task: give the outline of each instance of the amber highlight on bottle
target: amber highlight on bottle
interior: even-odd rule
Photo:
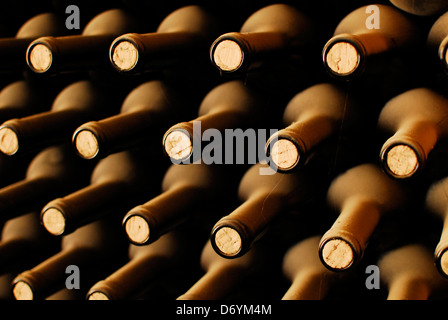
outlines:
[[[26,61],[30,70],[38,74],[49,73],[79,72],[81,70],[86,70],[97,69],[101,66],[108,66],[108,52],[110,45],[115,37],[124,33],[140,30],[141,26],[137,18],[121,9],[110,9],[99,14],[92,19],[85,27],[80,35],[74,35],[59,37],[41,37],[33,41],[28,47],[26,53]]]
[[[124,213],[141,201],[144,197],[153,195],[160,182],[160,172],[154,172],[154,168],[158,167],[157,171],[160,171],[160,165],[155,160],[134,151],[125,151],[113,154],[99,161],[94,168],[88,185],[62,197],[51,200],[43,207],[41,215],[42,225],[53,235],[66,235],[87,224],[106,216],[117,214],[117,210]]]
[[[38,85],[25,80],[17,80],[5,86],[0,92],[0,123],[1,123],[14,118],[19,118],[46,111],[50,108],[55,95],[51,88],[43,88]]]
[[[173,162],[180,163],[188,159],[193,155],[193,161],[197,160],[194,156],[195,150],[194,141],[198,141],[202,139],[202,134],[208,129],[214,129],[222,132],[226,129],[231,129],[246,128],[257,124],[257,114],[265,108],[265,103],[262,99],[260,94],[242,81],[235,80],[226,82],[217,86],[207,93],[200,104],[197,118],[188,121],[177,123],[167,130],[163,137],[162,143],[166,154],[170,157]],[[194,130],[195,126],[195,122],[200,124],[200,130]]]
[[[166,172],[162,182],[161,193],[146,202],[131,209],[123,218],[123,227],[131,243],[138,245],[147,245],[157,240],[160,236],[182,224],[186,221],[203,213],[206,208],[210,208],[210,202],[219,205],[218,200],[222,198],[225,189],[228,185],[227,181],[232,180],[228,175],[224,183],[223,171],[217,165],[195,164],[183,166],[173,164]]]
[[[53,102],[50,110],[28,116],[22,118],[12,119],[5,122],[0,126],[0,150],[4,155],[12,156],[21,153],[27,153],[42,149],[46,147],[60,143],[71,141],[71,137],[75,129],[80,125],[88,121],[101,119],[107,116],[118,113],[121,96],[120,92],[111,92],[87,80],[82,80],[73,83],[64,88],[56,97]]]
[[[428,158],[439,140],[446,136],[448,132],[448,126],[445,120],[448,115],[448,99],[437,92],[428,88],[416,88],[402,93],[388,101],[381,111],[378,121],[378,127],[385,133],[391,135],[384,143],[380,151],[380,159],[384,169],[391,176],[398,179],[404,179],[413,177],[423,170]]]
[[[440,67],[446,74],[448,71],[448,12],[446,12],[436,19],[428,33],[427,40],[428,53],[431,54],[430,59],[438,62],[437,67]],[[447,8],[448,10],[448,4],[446,4]]]
[[[319,255],[322,262],[329,269],[335,271],[344,271],[354,267],[362,257],[367,244],[378,225],[382,216],[399,208],[404,202],[405,195],[403,189],[399,183],[385,174],[377,165],[366,163],[354,167],[342,173],[334,179],[328,190],[327,199],[329,205],[340,213],[328,231],[322,236],[319,247]]]
[[[168,124],[176,118],[176,113],[181,113],[180,108],[189,105],[184,101],[180,101],[181,99],[175,90],[165,83],[158,80],[153,80],[139,85],[128,94],[121,107],[119,114],[95,121],[88,122],[82,125],[74,132],[72,140],[76,150],[81,157],[85,159],[102,158],[110,154],[123,151],[147,143],[149,139],[158,139],[158,134],[163,134],[162,130],[168,128]]]
[[[448,8],[448,3],[443,0],[434,0],[430,1],[422,0],[390,0],[390,3],[402,10],[413,15],[422,16],[424,17],[429,16],[433,16],[444,13]]]
[[[378,14],[376,21],[377,25],[368,19],[374,19],[370,16],[372,11],[365,11],[370,8],[366,5],[353,11],[343,18],[335,29],[333,36],[325,45],[322,53],[323,63],[329,74],[341,79],[350,79],[358,76],[364,72],[369,66],[369,60],[374,57],[383,54],[405,49],[410,49],[405,51],[407,53],[419,43],[421,31],[417,28],[416,24],[404,13],[398,9],[391,6],[378,4],[371,10],[377,10]],[[368,25],[368,22],[373,24]]]
[[[200,259],[200,264],[205,273],[199,280],[190,287],[187,291],[177,298],[177,300],[221,300],[226,298],[235,291],[242,282],[258,267],[261,260],[261,252],[255,247],[244,256],[233,259],[226,259],[217,254],[208,240],[203,249]]]
[[[312,86],[302,91],[294,96],[287,105],[283,114],[283,123],[287,126],[274,134],[268,139],[265,149],[266,155],[272,165],[280,172],[288,172],[302,165],[306,162],[307,157],[314,148],[330,137],[340,134],[354,124],[356,111],[353,99],[349,93],[343,88],[331,83],[321,83]]]
[[[254,165],[245,173],[240,182],[238,189],[238,197],[242,203],[235,210],[226,216],[222,217],[213,227],[211,235],[211,244],[218,254],[226,258],[234,258],[244,255],[261,236],[271,223],[279,216],[299,203],[307,200],[313,192],[317,190],[316,183],[310,173],[305,170],[290,174],[284,174],[279,172],[275,172],[269,165],[259,163]]]
[[[223,74],[229,74],[244,73],[253,68],[257,68],[267,60],[274,59],[281,59],[295,55],[303,55],[303,51],[307,51],[309,46],[313,46],[313,24],[309,18],[291,5],[283,4],[272,4],[258,10],[249,16],[242,26],[239,32],[232,32],[226,33],[218,37],[213,43],[210,48],[210,58],[213,65]]]
[[[12,72],[15,73],[25,71],[27,68],[25,57],[26,51],[30,43],[37,38],[44,36],[63,36],[67,31],[64,22],[60,17],[53,13],[49,12],[39,14],[31,18],[21,26],[13,38],[0,38],[0,71],[3,73],[7,72],[8,73]]]
[[[39,263],[47,257],[55,253],[59,246],[59,240],[48,234],[40,225],[39,212],[34,211],[6,221],[1,231],[0,250],[0,274],[3,274],[32,267],[37,263]]]
[[[441,224],[440,237],[434,251],[434,260],[439,271],[444,277],[448,278],[448,256],[447,252],[448,248],[448,220],[447,216],[448,208],[448,200],[446,195],[448,190],[448,178],[444,177],[432,183],[428,189],[425,202],[426,209],[432,214],[439,218]]]
[[[30,269],[22,272],[16,276],[12,283],[12,291],[16,300],[42,300],[64,288],[66,284],[66,280],[69,275],[66,272],[67,267],[73,265],[79,267],[80,283],[80,288],[77,290],[88,290],[85,286],[102,274],[107,272],[121,259],[122,251],[121,237],[117,237],[116,230],[110,222],[105,220],[91,223],[62,238],[60,250],[57,253]]]
[[[417,243],[412,243],[396,248],[392,249],[381,256],[378,262],[382,284],[386,284],[388,291],[387,300],[428,300],[438,291],[447,289],[448,281],[439,274],[434,264],[433,256],[428,248],[421,244]]]
[[[337,280],[341,275],[330,270],[324,266],[319,258],[318,250],[321,237],[319,234],[305,239],[290,247],[284,255],[282,267],[284,276],[291,281],[291,285],[282,297],[282,300],[324,300],[330,288]]]
[[[133,299],[143,292],[152,282],[165,275],[169,272],[181,262],[185,262],[185,256],[188,254],[186,248],[187,241],[176,232],[171,232],[162,236],[155,242],[145,246],[137,246],[130,244],[128,252],[129,254],[129,261],[103,280],[100,280],[91,287],[87,294],[87,300],[120,300]]]
[[[177,9],[164,18],[155,32],[147,33],[129,33],[121,35],[113,41],[110,47],[109,58],[112,65],[117,71],[127,73],[133,72],[134,73],[158,70],[165,68],[180,67],[200,61],[199,57],[206,58],[208,57],[202,53],[207,53],[210,44],[217,35],[221,27],[218,19],[201,6],[193,5],[182,7]]]
[[[88,182],[88,178],[90,174],[91,166],[82,161],[73,151],[70,145],[60,145],[47,148],[36,155],[31,161],[27,169],[25,178],[0,189],[0,197],[1,201],[0,210],[0,214],[1,220],[7,220],[27,213],[31,211],[40,210],[45,203],[53,198],[72,191]]]

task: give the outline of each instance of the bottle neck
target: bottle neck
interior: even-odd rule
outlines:
[[[60,235],[70,233],[92,221],[98,220],[102,217],[115,213],[118,209],[128,205],[126,200],[132,192],[126,184],[120,181],[107,181],[102,183],[92,184],[62,198],[56,199],[48,203],[43,210],[41,218],[45,228],[52,233]]]
[[[7,186],[0,190],[0,200],[1,198],[0,206],[2,213],[2,219],[7,220],[14,218],[32,211],[38,210],[48,201],[59,194],[64,191],[58,191],[62,186],[54,179],[48,178],[36,178],[29,180],[23,180]]]
[[[389,292],[386,300],[428,300],[430,293],[430,287],[428,283],[423,278],[416,277],[411,274],[409,275],[398,276],[396,280],[395,278],[389,286]]]
[[[123,300],[132,298],[148,286],[151,281],[156,279],[165,271],[169,264],[166,258],[160,255],[146,255],[140,257],[131,259],[129,262],[103,280],[95,284],[89,291],[87,295],[90,299],[96,293],[101,293],[108,297],[111,300]]]
[[[325,297],[329,289],[329,278],[328,274],[324,274],[321,272],[317,272],[313,270],[302,270],[304,271],[299,271],[295,278],[294,278],[290,287],[286,292],[282,298],[282,300],[323,300]]]
[[[138,110],[133,112],[119,114],[97,121],[88,122],[77,129],[73,138],[77,150],[80,155],[86,158],[98,157],[102,158],[112,153],[124,151],[132,147],[140,145],[145,141],[148,141],[160,132],[160,128],[165,122],[165,117],[156,111],[150,110]]]
[[[214,265],[212,265],[206,272],[189,290],[176,299],[179,300],[216,300],[225,299],[238,285],[244,276],[244,272],[237,268],[235,269],[228,265],[219,262]]]

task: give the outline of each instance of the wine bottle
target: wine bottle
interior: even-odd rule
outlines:
[[[224,201],[225,190],[230,187],[234,187],[232,172],[227,172],[215,165],[198,164],[182,166],[172,164],[165,174],[162,183],[162,192],[148,201],[131,209],[123,218],[123,227],[131,243],[138,245],[147,245],[157,240],[160,236],[193,218],[208,210],[212,210],[213,206],[223,206]]]
[[[439,290],[447,288],[448,284],[447,279],[445,279],[438,273],[434,263],[433,256],[426,246],[418,243],[412,243],[391,250],[384,253],[377,263],[380,270],[381,281],[387,285],[388,291],[387,300],[428,300]]]
[[[403,205],[405,198],[405,192],[399,183],[385,174],[378,166],[368,163],[364,163],[349,169],[336,177],[330,185],[327,196],[328,204],[340,212],[330,229],[322,236],[319,247],[319,255],[322,262],[329,270],[340,271],[345,271],[353,268],[362,257],[368,241],[377,227],[382,216],[397,210],[399,206]]]
[[[202,140],[202,134],[208,129],[218,130],[222,132],[226,129],[248,128],[258,125],[257,121],[260,117],[260,111],[266,107],[266,103],[262,100],[261,95],[238,79],[220,84],[207,93],[200,105],[197,118],[186,122],[181,122],[176,124],[167,130],[163,137],[163,144],[165,152],[171,159],[173,163],[183,163],[191,157],[195,158],[194,152],[198,148],[194,146],[194,142]],[[197,150],[196,152],[202,153],[202,150]]]
[[[422,171],[429,156],[439,140],[448,133],[444,120],[448,115],[448,99],[437,92],[429,88],[417,88],[406,91],[391,99],[383,108],[378,119],[378,127],[387,134],[393,134],[384,143],[380,152],[380,160],[386,172],[393,177],[399,179],[404,179],[412,177],[416,175]]]
[[[153,281],[169,272],[180,260],[185,267],[186,257],[188,251],[182,243],[185,239],[174,232],[170,232],[161,237],[160,239],[150,245],[142,246],[129,245],[129,261],[104,279],[94,284],[87,293],[87,300],[118,300],[133,299],[145,289]]]
[[[49,146],[65,142],[70,142],[74,130],[80,125],[88,121],[100,119],[118,113],[122,93],[118,90],[111,92],[106,89],[87,80],[82,80],[71,84],[66,87],[58,94],[54,100],[50,110],[28,116],[21,118],[8,120],[1,125],[0,130],[0,150],[4,155],[12,156],[21,153],[27,153],[42,149]]]
[[[22,72],[27,70],[26,62],[24,58],[28,45],[37,38],[44,36],[61,36],[67,33],[64,22],[57,14],[50,12],[46,13],[41,13],[34,16],[25,22],[16,33],[14,37],[6,37],[0,39],[0,71],[3,73],[16,73],[20,70]]]
[[[319,83],[308,88],[300,92],[293,97],[287,105],[283,114],[283,121],[286,127],[273,134],[266,143],[265,152],[270,163],[280,172],[288,172],[302,165],[306,162],[307,157],[313,149],[323,141],[332,136],[339,134],[353,126],[358,113],[353,97],[346,90],[339,86],[331,83]]]
[[[443,0],[423,1],[425,0],[390,0],[390,3],[402,10],[413,15],[422,16],[433,16],[444,13],[448,8],[448,3]]]
[[[203,249],[200,259],[200,263],[202,268],[205,272],[200,279],[196,282],[184,293],[177,298],[177,300],[221,300],[226,298],[235,291],[244,279],[251,275],[259,264],[262,258],[261,252],[255,247],[244,256],[233,259],[226,259],[217,254],[211,245],[210,241],[207,242]]]
[[[324,65],[329,74],[339,79],[352,79],[379,67],[385,67],[383,62],[381,65],[371,63],[374,58],[386,54],[392,54],[401,50],[406,50],[407,55],[410,49],[416,49],[422,40],[422,33],[415,22],[409,17],[398,9],[387,5],[375,5],[375,10],[377,10],[378,16],[373,16],[369,15],[368,6],[361,7],[351,12],[340,21],[335,30],[331,39],[327,41],[323,49],[322,56]]]
[[[107,220],[100,220],[87,225],[77,230],[73,233],[62,238],[60,249],[57,253],[30,269],[24,271],[17,275],[12,283],[12,291],[16,300],[42,300],[64,288],[67,276],[66,271],[68,266],[77,266],[80,276],[79,280],[80,290],[86,290],[101,277],[107,274],[121,262],[126,253],[122,238],[117,236],[116,229],[111,221]]]
[[[87,164],[78,157],[74,153],[69,143],[68,145],[59,145],[47,148],[37,154],[30,163],[27,169],[25,178],[0,189],[1,206],[1,220],[5,221],[32,211],[39,211],[46,202],[53,198],[75,190],[81,186],[88,182],[91,164]]]
[[[448,69],[448,11],[435,20],[428,33],[427,40],[428,55],[430,53],[429,62],[436,61],[436,68],[443,71],[442,73],[446,76]]]
[[[234,258],[244,255],[263,234],[274,220],[285,212],[310,199],[312,194],[317,191],[319,185],[315,181],[318,175],[311,176],[312,170],[303,170],[286,175],[275,171],[267,164],[258,163],[249,168],[240,181],[238,188],[238,196],[241,202],[239,206],[231,213],[221,218],[212,228],[211,239],[211,244],[218,254],[226,258]],[[270,175],[266,173],[270,170]]]
[[[448,247],[448,235],[447,210],[446,192],[448,184],[448,178],[444,177],[434,181],[427,190],[425,202],[425,208],[433,215],[437,218],[442,227],[440,231],[440,237],[434,251],[434,260],[438,270],[444,277],[448,278],[448,255],[446,254]]]
[[[319,258],[318,251],[321,236],[317,235],[302,240],[288,249],[283,259],[283,274],[291,281],[291,285],[282,297],[282,300],[323,300],[326,296],[330,288],[338,278],[339,274],[332,271],[323,266]]]
[[[13,82],[5,86],[0,92],[0,123],[1,123],[14,118],[20,118],[45,111],[49,110],[51,103],[54,99],[59,88],[56,86],[52,87],[42,86],[31,81],[21,79]]]
[[[35,211],[23,215],[6,221],[1,232],[0,251],[0,262],[1,260],[0,274],[11,273],[28,268],[32,267],[46,258],[55,253],[59,245],[59,239],[50,236],[40,225],[39,212]]]
[[[130,33],[121,35],[113,41],[110,47],[110,53],[109,57],[112,65],[117,71],[129,73],[129,72],[138,73],[157,70],[174,67],[178,68],[183,64],[200,63],[207,60],[207,55],[201,56],[208,51],[210,44],[219,32],[221,24],[217,18],[201,6],[195,5],[190,5],[177,9],[164,18],[155,32],[147,33]]]
[[[85,27],[80,35],[75,35],[60,37],[41,37],[33,41],[28,47],[26,53],[26,61],[29,68],[34,72],[40,74],[59,74],[69,72],[89,71],[93,69],[102,69],[109,66],[107,58],[110,45],[114,38],[124,33],[128,32],[139,31],[142,27],[140,21],[125,11],[120,9],[109,9],[95,16]]]
[[[115,215],[119,212],[126,212],[146,197],[153,195],[161,179],[159,172],[153,172],[156,166],[160,168],[161,164],[157,162],[158,158],[151,158],[134,151],[124,151],[109,156],[99,161],[93,170],[90,180],[90,184],[59,198],[54,198],[43,207],[41,215],[42,225],[53,235],[66,235],[91,222],[107,216]]]
[[[175,119],[176,114],[182,114],[180,96],[176,90],[165,83],[165,82],[154,80],[139,85],[128,94],[123,103],[119,114],[99,120],[87,122],[76,129],[73,135],[73,143],[78,154],[85,159],[103,158],[110,154],[123,151],[144,144],[149,146],[151,139],[157,139],[159,134],[163,134],[162,131],[167,129],[169,123]],[[182,101],[182,107],[185,107],[186,102]]]
[[[285,4],[272,4],[258,10],[249,16],[242,26],[239,32],[231,32],[223,34],[214,41],[210,48],[210,59],[213,65],[223,74],[245,74],[248,70],[259,68],[264,62],[275,59],[291,58],[296,55],[302,55],[314,45],[314,29],[313,22],[304,14],[291,5]]]

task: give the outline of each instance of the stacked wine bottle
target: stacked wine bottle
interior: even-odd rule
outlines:
[[[108,1],[54,1],[18,9],[0,24],[0,300],[236,300],[241,299],[286,300],[436,300],[448,298],[448,3],[444,0],[428,1],[409,0],[357,1],[283,1],[228,1],[221,3],[179,1],[149,2],[136,0]]]

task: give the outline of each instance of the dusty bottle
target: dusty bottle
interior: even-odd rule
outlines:
[[[358,76],[368,70],[378,69],[378,63],[373,64],[373,58],[387,57],[385,54],[394,54],[400,50],[407,49],[406,53],[419,45],[422,40],[422,34],[417,25],[412,19],[398,9],[387,5],[376,5],[372,6],[363,6],[353,11],[343,18],[335,29],[333,36],[325,45],[323,49],[322,56],[324,65],[329,74],[341,79],[350,79]],[[371,14],[372,10],[378,13],[378,15]],[[388,59],[383,59],[382,64]]]
[[[159,134],[168,127],[168,123],[176,118],[176,114],[183,114],[179,106],[186,107],[187,106],[174,89],[162,81],[154,80],[139,85],[128,94],[125,99],[118,114],[100,120],[87,122],[76,129],[73,135],[73,143],[79,155],[85,159],[102,158],[110,154],[123,151],[135,147],[144,143],[149,143],[150,139],[157,139]]]
[[[446,1],[442,0],[424,1],[426,0],[390,0],[390,3],[402,10],[414,15],[421,16],[432,16],[444,13],[448,8],[448,4]]]
[[[202,152],[198,142],[202,140],[203,133],[208,129],[218,130],[223,133],[225,129],[238,129],[251,127],[259,125],[258,120],[259,114],[266,106],[260,95],[257,91],[246,85],[242,81],[236,80],[223,83],[212,89],[203,99],[200,105],[197,118],[189,121],[177,123],[166,131],[162,142],[166,153],[174,163],[181,163],[187,160],[191,160],[196,161],[196,153],[201,154]]]
[[[186,261],[187,250],[185,244],[187,243],[182,244],[182,240],[185,241],[179,234],[171,232],[161,237],[160,239],[150,245],[142,246],[129,245],[129,261],[106,278],[94,284],[87,293],[87,300],[117,300],[132,299],[142,292],[151,282],[164,275],[177,265],[181,260],[183,265]]]
[[[442,227],[440,233],[440,237],[434,251],[434,260],[439,271],[444,277],[448,278],[448,255],[446,254],[448,247],[448,225],[447,221],[448,203],[446,198],[446,194],[448,185],[448,179],[445,177],[433,182],[428,189],[426,196],[425,203],[426,209],[432,214],[438,217]]]
[[[284,257],[282,266],[284,275],[291,281],[291,285],[285,293],[281,300],[323,300],[327,294],[329,289],[340,277],[338,273],[331,271],[322,264],[319,258],[318,249],[321,236],[317,235],[305,239],[289,248]]]
[[[66,280],[68,276],[66,270],[71,266],[76,266],[80,272],[79,283],[79,289],[83,290],[105,274],[121,262],[125,253],[122,238],[116,235],[116,229],[110,221],[103,220],[89,224],[62,238],[61,243],[60,250],[55,254],[32,268],[22,272],[16,276],[12,283],[12,291],[16,300],[42,300],[62,289],[66,286]]]
[[[173,164],[166,172],[162,182],[161,193],[148,201],[131,209],[123,218],[123,227],[131,243],[138,245],[147,245],[157,240],[160,236],[182,224],[186,221],[202,214],[211,206],[222,206],[225,192],[234,183],[229,183],[232,177],[216,165],[196,164],[182,166]]]
[[[231,213],[223,217],[214,225],[211,235],[211,244],[218,254],[226,258],[234,258],[244,255],[261,236],[271,223],[280,215],[308,199],[312,193],[318,191],[318,183],[312,181],[317,177],[309,175],[312,171],[303,170],[286,175],[275,171],[268,165],[258,163],[250,168],[243,176],[238,187],[238,194],[241,204]]]
[[[431,152],[437,144],[448,132],[448,126],[445,120],[448,115],[448,99],[437,92],[428,88],[416,88],[402,93],[388,101],[381,111],[378,120],[378,127],[386,134],[392,135],[386,140],[381,148],[380,157],[381,162],[386,172],[395,178],[402,179],[413,177],[423,170]]]
[[[388,288],[387,300],[428,300],[435,293],[447,287],[448,281],[441,276],[434,265],[433,256],[428,248],[421,244],[417,243],[412,243],[396,248],[392,249],[382,255],[378,262],[378,266],[380,270],[380,275],[382,282],[386,284]]]
[[[8,272],[14,272],[32,267],[56,252],[59,246],[59,239],[50,236],[40,225],[39,212],[35,211],[23,215],[9,220],[5,224],[1,232],[0,251],[0,259],[1,263],[0,274],[4,274]]]
[[[0,38],[0,71],[3,73],[17,73],[19,69],[21,72],[27,70],[26,60],[24,58],[29,44],[37,38],[44,36],[61,36],[67,33],[64,21],[61,17],[54,13],[48,12],[50,13],[41,13],[31,18],[21,26],[14,37],[10,38]]]
[[[321,83],[312,86],[302,91],[294,96],[287,105],[283,114],[283,123],[287,126],[271,136],[268,140],[265,148],[266,156],[277,169],[282,172],[288,172],[300,166],[306,162],[307,157],[314,148],[329,137],[339,134],[353,126],[358,113],[353,97],[347,93],[345,89],[336,85],[329,83]]]
[[[265,62],[271,60],[289,58],[294,55],[302,55],[310,49],[308,47],[313,45],[314,35],[314,29],[313,22],[304,14],[292,6],[285,4],[272,4],[258,10],[248,17],[238,32],[232,32],[223,34],[216,39],[211,46],[210,51],[210,58],[212,63],[222,74],[243,74],[252,69],[256,69]]]
[[[445,75],[448,71],[448,11],[436,19],[428,33],[427,40],[427,45],[429,57],[429,61],[434,61],[436,68],[442,70]]]
[[[377,165],[366,163],[351,168],[334,179],[328,190],[327,199],[329,205],[340,212],[330,229],[322,236],[319,247],[319,255],[322,262],[329,270],[342,271],[350,269],[361,259],[368,241],[377,227],[382,216],[395,210],[405,202],[405,192],[399,183],[385,174]]]
[[[74,153],[70,145],[55,146],[44,149],[33,158],[27,169],[25,178],[0,189],[0,198],[2,199],[1,210],[1,220],[7,220],[25,214],[31,211],[40,210],[46,202],[56,197],[72,191],[87,183],[90,175],[91,165],[84,162]]]
[[[209,240],[203,248],[200,260],[201,266],[205,273],[196,283],[183,294],[176,299],[179,300],[218,300],[227,298],[233,292],[237,289],[239,284],[257,268],[258,264],[261,260],[261,252],[254,249],[249,251],[245,256],[232,259],[226,259],[217,254],[213,249]]]

